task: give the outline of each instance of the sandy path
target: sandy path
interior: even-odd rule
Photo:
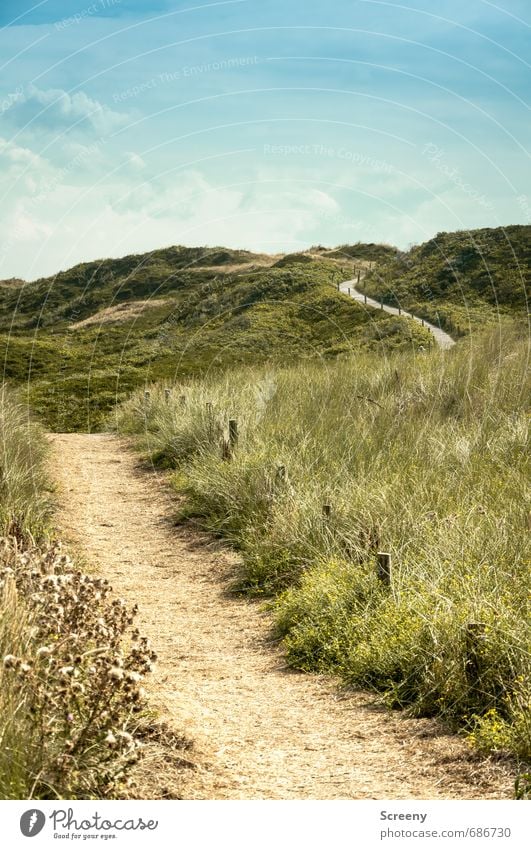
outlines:
[[[447,333],[440,328],[413,314],[403,310],[383,304],[358,291],[355,287],[357,281],[353,280],[347,280],[340,284],[340,291],[348,295],[358,302],[375,309],[383,309],[383,311],[396,316],[401,315],[413,319],[430,330],[440,348],[444,349],[449,349],[455,345],[455,340]]]
[[[269,641],[269,619],[256,603],[226,595],[227,578],[234,566],[234,558],[217,544],[171,524],[172,501],[163,477],[142,470],[124,441],[112,435],[57,434],[50,437],[54,443],[61,509],[57,520],[62,533],[111,581],[117,593],[140,606],[139,626],[158,650],[159,661],[151,688],[152,701],[170,726],[195,741],[191,757],[197,768],[179,773],[180,794],[187,799],[392,798],[503,798],[511,796],[510,776],[503,769],[472,758],[466,745],[431,721],[408,719],[376,708],[367,694],[340,695],[333,681],[286,670],[280,649]],[[143,793],[155,795],[172,782],[170,762],[154,765]]]

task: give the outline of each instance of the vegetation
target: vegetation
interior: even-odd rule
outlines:
[[[29,284],[0,287],[0,348],[6,380],[27,386],[30,402],[49,428],[62,431],[99,429],[107,411],[147,381],[193,377],[235,366],[318,356],[331,358],[354,349],[385,349],[426,342],[426,333],[416,325],[368,312],[336,289],[339,282],[353,275],[354,261],[347,254],[329,257],[316,251],[276,258],[240,251],[176,247],[143,255],[80,265],[53,278]]]
[[[391,305],[401,306],[441,326],[454,335],[461,336],[488,323],[495,323],[501,317],[516,313],[525,314],[528,310],[531,275],[531,225],[518,225],[501,228],[443,233],[406,253],[398,252],[381,263],[366,276],[361,287],[363,291]]]
[[[0,512],[3,535],[0,539],[0,799],[55,798],[96,798],[112,796],[122,788],[130,767],[137,757],[139,744],[135,734],[144,705],[141,683],[155,657],[145,640],[131,627],[135,611],[128,611],[121,600],[113,598],[107,581],[82,574],[56,544],[45,540],[49,508],[44,465],[47,449],[41,428],[29,421],[26,406],[5,385],[0,392],[0,437],[2,449]]]
[[[167,400],[162,385],[153,385],[147,398],[139,391],[116,411],[113,421],[120,432],[134,434],[155,462],[176,468],[175,485],[187,498],[183,516],[194,516],[204,527],[227,538],[242,551],[243,564],[238,589],[272,598],[278,633],[283,636],[289,662],[298,669],[339,672],[348,684],[375,688],[385,693],[389,703],[425,715],[438,715],[468,731],[472,740],[483,749],[509,751],[524,759],[531,759],[530,694],[529,546],[528,453],[529,346],[524,324],[504,322],[498,329],[464,341],[449,352],[421,353],[402,350],[384,358],[367,351],[338,361],[314,361],[287,367],[249,368],[175,386]],[[386,551],[392,555],[392,587],[377,578],[376,552]],[[227,443],[227,419],[237,419],[240,437],[236,448]],[[471,644],[466,625],[479,623],[477,643]]]
[[[46,442],[41,428],[30,418],[27,407],[15,393],[0,384],[0,534],[32,531],[39,534],[44,530],[50,510],[50,504],[46,489],[46,475],[44,469],[44,462],[46,455]]]

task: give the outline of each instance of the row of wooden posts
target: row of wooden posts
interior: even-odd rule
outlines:
[[[478,683],[481,673],[483,648],[485,643],[486,633],[486,624],[475,622],[465,625],[466,652],[465,671],[469,684],[473,686]],[[376,555],[377,563],[377,577],[383,585],[390,588],[392,584],[392,560],[390,552],[377,551]],[[239,438],[239,428],[237,419],[229,419],[228,426],[228,440],[222,440],[222,458],[227,459],[232,459],[233,453],[237,447]],[[278,465],[276,472],[276,481],[280,483],[287,480],[287,471],[285,465]],[[329,521],[332,515],[332,505],[326,502],[322,507],[322,514],[325,522]],[[166,403],[170,401],[171,389],[167,388],[164,391]],[[207,413],[211,416],[213,409],[212,402],[206,402]],[[180,406],[186,406],[186,395],[179,395]],[[149,402],[152,394],[146,390],[144,394],[145,401]]]
[[[483,665],[483,655],[486,638],[486,623],[472,622],[465,625],[465,640],[466,644],[465,663],[465,673],[470,686],[475,687],[480,679]],[[376,555],[377,561],[377,576],[383,585],[390,588],[392,584],[392,561],[390,552],[378,551]],[[332,514],[332,505],[323,503],[323,518],[328,521]]]
[[[454,331],[457,335],[461,334],[461,326],[456,324],[454,327]],[[380,309],[383,310],[384,308],[384,303],[383,298],[380,298]],[[398,315],[401,316],[402,314],[402,310],[401,305],[398,305]],[[425,324],[425,320],[422,318],[420,319],[422,327],[426,326]],[[367,304],[367,294],[364,293],[364,304]],[[347,291],[349,296],[351,295],[351,287],[348,287]],[[358,285],[360,281],[359,272],[358,273]],[[340,285],[338,282],[338,290],[340,290]],[[413,314],[409,313],[411,317],[414,318]],[[404,315],[407,316],[407,312],[404,312]],[[429,342],[430,348],[431,346],[431,342]]]

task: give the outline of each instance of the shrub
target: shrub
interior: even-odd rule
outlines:
[[[0,602],[2,613],[0,629],[0,797],[9,799],[48,798],[98,798],[112,796],[120,789],[138,755],[139,744],[134,734],[145,701],[141,684],[155,657],[144,637],[131,628],[135,611],[129,611],[121,599],[112,598],[108,581],[81,574],[56,544],[42,548],[20,545],[14,537],[0,540]]]

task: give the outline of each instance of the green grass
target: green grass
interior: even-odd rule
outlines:
[[[50,502],[47,491],[47,478],[45,470],[45,460],[47,453],[47,445],[41,428],[30,415],[27,406],[22,400],[21,395],[14,392],[5,385],[0,385],[0,533],[4,534],[16,531],[24,533],[30,532],[37,536],[41,536],[45,530],[50,512]]]
[[[372,687],[385,693],[389,703],[423,715],[440,715],[459,728],[466,728],[480,748],[509,751],[523,759],[531,758],[531,739],[528,717],[530,673],[529,466],[528,442],[529,346],[524,325],[504,323],[495,331],[462,341],[453,351],[428,354],[402,350],[381,357],[367,350],[336,361],[314,361],[287,367],[249,368],[175,386],[167,403],[161,385],[153,385],[148,400],[139,392],[118,409],[112,421],[119,431],[136,435],[140,445],[157,463],[176,468],[175,486],[188,497],[183,514],[196,517],[205,528],[230,540],[242,553],[243,565],[237,588],[273,599],[277,631],[283,638],[289,662],[299,669],[337,672],[352,686]],[[476,675],[467,660],[466,625],[484,623],[486,631],[478,653]],[[221,459],[220,441],[227,438],[227,419],[237,418],[241,438],[232,460]],[[376,551],[389,551],[393,562],[392,588],[388,589],[377,579]],[[323,504],[331,505],[331,517],[323,516]]]
[[[391,305],[399,305],[441,326],[455,336],[462,336],[487,324],[495,324],[500,318],[517,313],[525,315],[529,308],[531,273],[531,226],[518,225],[501,228],[441,233],[422,245],[413,247],[409,252],[390,255],[376,266],[367,276],[360,287],[366,293]]]

